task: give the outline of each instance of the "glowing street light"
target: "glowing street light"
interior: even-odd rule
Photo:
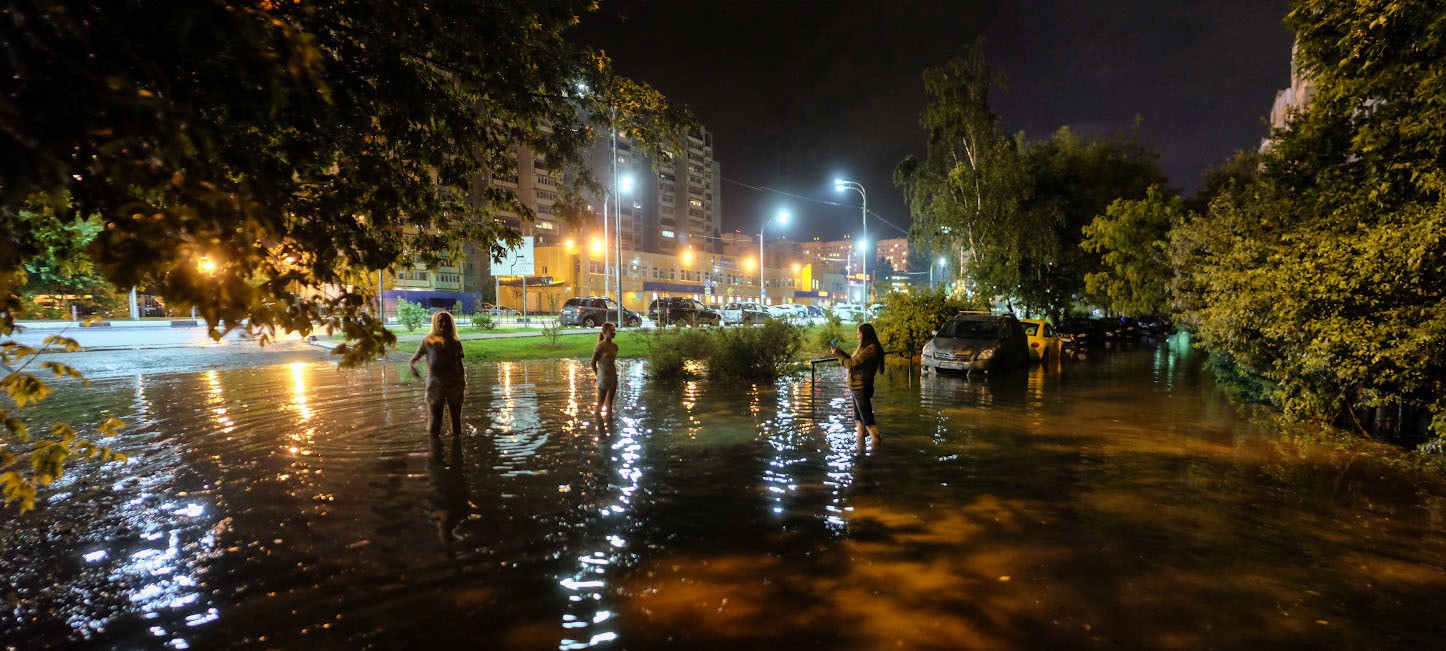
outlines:
[[[759,241],[760,246],[759,265],[759,277],[760,305],[766,305],[766,293],[764,289],[764,246],[763,234],[769,224],[775,221],[782,225],[786,225],[789,217],[788,210],[780,210],[774,218],[770,220],[766,220],[760,230]]]
[[[867,199],[865,189],[860,183],[838,179],[834,181],[836,191],[854,190],[860,193],[862,201],[862,210],[863,230],[861,242],[867,242]],[[867,255],[866,251],[861,250],[861,271],[864,279],[863,296],[863,304],[868,305],[868,292]]]

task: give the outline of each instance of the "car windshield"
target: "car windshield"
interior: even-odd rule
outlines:
[[[962,319],[950,321],[940,332],[939,336],[952,338],[971,339],[993,339],[998,337],[999,328],[996,322],[991,320]]]

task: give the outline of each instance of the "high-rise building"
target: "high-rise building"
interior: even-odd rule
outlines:
[[[903,238],[879,240],[875,248],[875,256],[877,260],[888,261],[895,272],[908,272],[909,245],[907,239]]]
[[[1292,57],[1291,82],[1290,87],[1278,91],[1270,112],[1269,124],[1272,129],[1286,129],[1292,113],[1305,109],[1309,104],[1315,92],[1315,86],[1313,82],[1297,64],[1299,54],[1297,45],[1293,46]],[[1259,151],[1266,152],[1272,143],[1270,136],[1262,139]]]
[[[498,213],[497,219],[532,238],[537,248],[582,247],[596,251],[597,279],[615,276],[619,248],[625,265],[640,253],[680,257],[687,255],[721,254],[721,167],[714,158],[713,136],[701,128],[686,133],[676,146],[663,150],[656,161],[643,154],[642,150],[626,138],[600,137],[589,159],[592,174],[603,187],[603,192],[583,194],[595,218],[577,231],[568,227],[554,207],[565,179],[540,156],[522,147],[515,148],[516,174],[478,182],[478,192],[489,185],[512,191],[536,216],[530,223],[511,210]],[[432,271],[420,267],[399,272],[383,280],[389,313],[400,296],[435,307],[450,307],[459,299],[467,310],[498,286],[497,277],[511,277],[508,269],[494,269],[484,247],[468,246],[462,263]],[[538,287],[556,281],[557,274],[536,270],[528,285]],[[599,284],[595,288],[614,293],[616,286]]]

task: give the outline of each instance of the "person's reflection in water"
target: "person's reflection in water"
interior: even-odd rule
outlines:
[[[464,537],[457,529],[470,513],[472,508],[463,471],[464,461],[460,436],[451,437],[450,464],[444,451],[442,437],[430,437],[431,451],[426,470],[432,487],[429,496],[429,514],[436,528],[440,540],[447,544],[460,540]]]

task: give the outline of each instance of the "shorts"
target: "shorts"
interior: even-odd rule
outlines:
[[[875,418],[871,403],[871,400],[874,393],[874,388],[870,386],[864,389],[850,389],[853,408],[854,420],[861,422],[866,426],[872,426],[876,425]]]
[[[429,381],[426,388],[426,400],[428,405],[435,406],[446,404],[461,406],[466,385],[460,382],[448,383],[437,381]]]

